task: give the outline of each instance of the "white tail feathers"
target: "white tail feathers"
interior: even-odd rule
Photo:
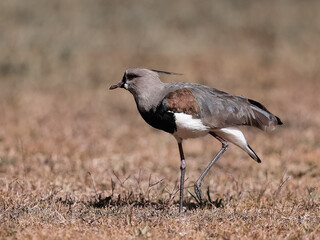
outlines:
[[[261,161],[259,157],[257,155],[252,149],[249,145],[247,145],[247,149],[250,151],[247,152],[251,158],[255,160],[256,162],[261,163]]]
[[[214,130],[214,133],[221,137],[222,138],[230,142],[239,147],[243,150],[248,153],[250,157],[259,163],[261,162],[260,158],[257,155],[247,143],[247,142],[243,134],[238,127],[229,127],[227,128],[223,128]]]

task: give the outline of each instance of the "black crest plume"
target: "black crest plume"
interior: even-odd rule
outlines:
[[[151,69],[149,70],[156,72],[160,74],[175,75],[183,75],[183,74],[171,72],[164,71]]]

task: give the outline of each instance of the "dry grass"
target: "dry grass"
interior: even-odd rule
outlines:
[[[193,1],[159,1],[155,3],[144,1],[137,3],[121,1],[81,0],[29,1],[5,0],[0,3],[0,234],[2,239],[119,239],[136,237],[158,239],[320,239],[320,194],[319,183],[320,131],[319,92],[320,86],[319,1],[276,1],[232,3],[228,1],[197,2]],[[123,90],[108,92],[106,87],[120,79],[124,70],[132,65],[185,73],[183,77],[165,78],[164,81],[191,81],[201,83],[261,101],[273,112],[280,116],[285,124],[269,135],[254,129],[246,129],[247,140],[263,161],[258,165],[236,147],[231,147],[205,178],[203,192],[210,186],[209,196],[212,200],[221,203],[218,207],[209,203],[203,208],[199,207],[192,196],[194,182],[221,145],[211,137],[186,141],[184,145],[187,162],[185,213],[178,215],[179,154],[174,138],[147,126],[138,114],[132,96]]]

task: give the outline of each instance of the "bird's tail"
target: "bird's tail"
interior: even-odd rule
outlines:
[[[261,163],[261,161],[259,157],[258,156],[249,145],[248,143],[246,150],[246,151],[250,157],[256,161],[256,162]]]
[[[243,134],[238,127],[230,127],[228,128],[224,128],[215,130],[214,133],[220,137],[221,138],[234,144],[239,147],[247,153],[248,153],[250,157],[259,163],[261,163],[261,160],[248,144]]]

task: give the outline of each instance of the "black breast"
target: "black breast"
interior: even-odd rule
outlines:
[[[146,122],[153,127],[164,131],[172,134],[176,130],[175,117],[173,113],[168,111],[169,110],[166,103],[164,102],[160,102],[162,103],[155,108],[150,110],[151,111],[145,112],[139,111],[141,115]]]

